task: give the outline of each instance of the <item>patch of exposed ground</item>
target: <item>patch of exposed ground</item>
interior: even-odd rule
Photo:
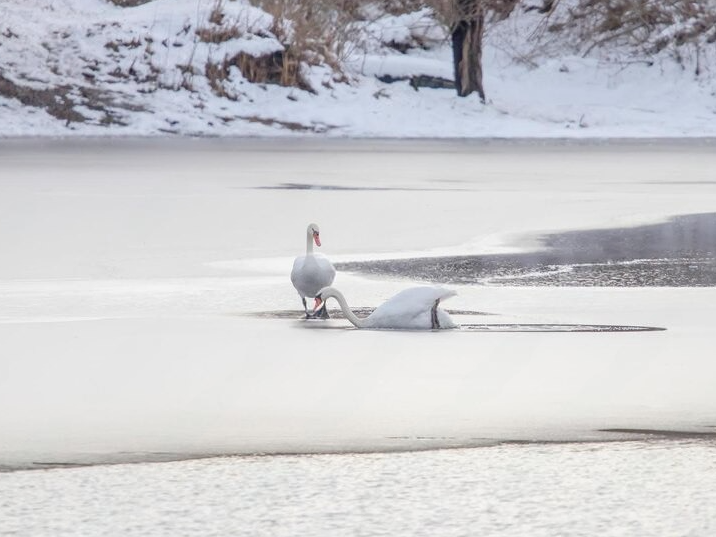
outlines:
[[[38,89],[18,84],[0,74],[0,96],[19,100],[24,105],[43,109],[56,118],[64,121],[68,124],[72,122],[84,122],[89,119],[74,109],[75,104],[70,97],[73,87],[66,85],[60,86],[50,89]]]
[[[143,108],[119,99],[110,93],[99,89],[85,86],[69,85],[60,85],[48,88],[39,89],[20,84],[7,78],[0,74],[0,96],[19,100],[23,105],[43,109],[52,116],[69,124],[90,122],[102,125],[127,125],[122,119],[121,110],[142,112]],[[76,107],[83,107],[99,113],[99,119],[92,119],[78,111]]]
[[[325,133],[338,127],[336,125],[318,124],[305,125],[297,122],[285,121],[269,118],[264,118],[257,116],[238,116],[237,119],[241,119],[252,123],[256,123],[271,127],[278,126],[292,131],[299,132]],[[226,117],[225,121],[230,119]]]

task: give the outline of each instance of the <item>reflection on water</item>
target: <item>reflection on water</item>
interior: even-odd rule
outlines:
[[[336,265],[339,270],[405,277],[442,283],[479,283],[495,285],[550,286],[716,286],[716,213],[674,217],[665,223],[618,229],[577,231],[541,236],[543,250],[520,254],[464,256],[341,263]]]

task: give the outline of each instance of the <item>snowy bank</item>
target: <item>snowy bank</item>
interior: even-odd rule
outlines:
[[[243,0],[223,3],[218,16],[216,0],[155,0],[135,7],[121,8],[101,0],[11,0],[0,3],[0,136],[137,135],[266,136],[317,134],[340,137],[693,137],[716,136],[714,85],[708,68],[712,58],[704,55],[700,75],[664,54],[651,61],[629,61],[617,55],[583,54],[575,48],[553,43],[528,58],[524,36],[535,22],[525,13],[491,29],[484,56],[487,103],[482,105],[476,97],[457,98],[453,90],[413,87],[409,77],[427,76],[452,79],[452,55],[444,34],[425,10],[398,16],[376,17],[356,31],[356,40],[342,58],[340,73],[321,59],[297,66],[293,76],[302,80],[298,87],[252,82],[252,70],[271,68],[253,60],[287,52],[273,16]],[[403,49],[402,45],[416,42],[430,46]]]

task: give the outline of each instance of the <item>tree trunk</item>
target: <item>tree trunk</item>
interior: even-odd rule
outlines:
[[[482,52],[485,17],[485,12],[479,0],[464,0],[460,3],[464,8],[460,11],[465,14],[462,19],[457,22],[452,34],[453,57],[455,76],[455,84],[458,95],[464,97],[474,92],[478,93],[482,102],[485,102],[485,95],[483,85],[482,60]]]

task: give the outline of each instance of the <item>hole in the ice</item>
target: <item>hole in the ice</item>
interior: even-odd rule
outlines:
[[[621,428],[607,428],[598,430],[601,432],[616,433],[623,434],[633,434],[655,436],[667,438],[687,439],[696,438],[716,438],[716,432],[706,431],[671,430],[659,429],[622,428]]]
[[[658,327],[631,325],[590,324],[548,323],[472,323],[461,322],[460,318],[455,320],[459,325],[458,332],[630,332],[663,331],[667,328]],[[254,312],[248,315],[266,319],[274,319],[293,320],[299,322],[302,328],[311,329],[329,329],[334,330],[355,329],[352,325],[332,322],[336,320],[345,320],[345,316],[339,311],[330,311],[331,319],[327,320],[303,318],[303,312],[298,310],[281,310],[277,311]],[[466,310],[446,310],[450,315],[463,317],[474,316],[492,316],[497,314],[485,312]],[[352,309],[359,316],[364,317],[372,313],[373,308],[362,307]],[[436,330],[442,332],[447,330]]]
[[[624,325],[570,324],[534,323],[518,323],[500,324],[497,323],[493,324],[460,324],[460,330],[483,332],[632,332],[655,331],[663,331],[667,328],[660,327]]]
[[[447,188],[385,187],[374,187],[343,185],[327,185],[299,183],[281,183],[274,185],[264,185],[249,188],[256,190],[309,190],[332,191],[397,191],[401,192],[405,191],[424,192],[456,192],[470,190],[463,188]]]
[[[304,312],[300,310],[275,310],[273,311],[263,311],[250,313],[249,316],[261,318],[274,319],[280,319],[301,320],[304,316]],[[474,316],[480,316],[497,315],[493,313],[469,310],[459,310],[447,309],[446,311],[451,315]],[[360,317],[366,317],[374,311],[374,308],[368,307],[352,307],[352,311]],[[331,319],[346,319],[341,311],[330,309],[329,311]]]

